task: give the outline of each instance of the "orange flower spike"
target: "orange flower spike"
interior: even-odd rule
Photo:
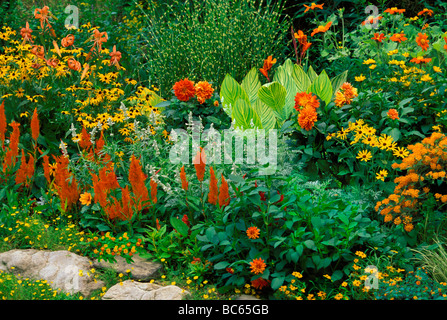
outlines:
[[[219,207],[222,208],[222,206],[226,206],[229,204],[230,200],[230,198],[228,184],[223,175],[222,174],[222,179],[219,191],[219,199],[218,197],[219,203]]]
[[[120,51],[116,51],[116,45],[114,45],[113,48],[112,52],[110,54],[110,60],[109,65],[115,65],[118,69],[119,67],[119,62],[122,56],[121,52]]]
[[[129,171],[129,181],[132,187],[132,190],[139,202],[139,209],[141,209],[141,203],[149,200],[149,192],[145,184],[146,176],[143,172],[140,162],[133,154],[131,160]]]
[[[31,121],[31,127],[32,137],[36,143],[37,146],[37,140],[39,136],[40,125],[38,117],[37,108],[35,108],[33,114]]]
[[[188,182],[186,178],[186,174],[184,168],[184,166],[183,165],[180,171],[180,177],[182,184],[182,189],[186,191],[188,190]]]
[[[210,167],[210,183],[208,197],[208,202],[214,205],[216,205],[218,198],[218,186],[213,167]]]
[[[204,178],[206,163],[206,157],[204,149],[201,147],[200,146],[200,151],[198,151],[195,157],[193,162],[195,167],[197,177],[200,182],[202,182]]]
[[[0,106],[0,138],[2,142],[2,148],[4,148],[5,132],[6,134],[7,126],[7,122],[5,114],[4,101],[5,100],[3,100]]]
[[[48,183],[51,183],[50,170],[49,156],[48,155],[44,155],[43,158],[43,167],[44,175]]]
[[[21,150],[22,154],[21,159],[21,163],[19,168],[16,173],[15,181],[16,185],[23,183],[26,181],[26,178],[27,164],[24,150],[23,149]]]
[[[26,22],[26,27],[21,29],[20,33],[23,39],[23,41],[22,45],[24,45],[28,40],[31,43],[33,43],[31,32],[32,34],[33,30],[29,28],[29,24],[30,23]]]

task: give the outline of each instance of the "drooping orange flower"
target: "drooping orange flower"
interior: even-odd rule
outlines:
[[[36,56],[37,57],[43,59],[45,59],[45,50],[43,46],[38,45],[34,45],[31,49],[30,52]]]
[[[305,107],[310,106],[316,109],[320,106],[317,96],[311,93],[302,92],[298,92],[295,97],[295,103],[294,108],[298,111]]]
[[[277,61],[276,58],[274,60],[272,56],[268,56],[267,59],[264,60],[263,68],[261,68],[259,69],[262,74],[266,77],[269,82],[270,80],[268,73],[273,66],[276,62]]]
[[[250,239],[258,239],[260,234],[260,231],[258,227],[252,226],[253,227],[249,227],[246,231],[247,237]]]
[[[266,267],[265,261],[261,258],[256,258],[258,259],[253,259],[250,263],[251,272],[255,274],[262,274],[264,271]]]
[[[122,56],[121,52],[120,51],[116,51],[116,45],[114,45],[113,48],[112,52],[110,54],[110,60],[109,65],[115,65],[118,69],[119,67],[119,62]]]
[[[29,29],[29,24],[30,23],[26,22],[26,27],[21,29],[20,33],[23,39],[23,41],[22,45],[23,45],[27,42],[33,43],[32,35],[30,34],[34,31],[30,28]]]
[[[330,26],[331,28],[332,23],[330,20],[325,26],[321,25],[322,26],[319,26],[312,31],[311,36],[313,36],[318,33],[324,33],[329,30]]]
[[[38,117],[37,108],[35,108],[33,114],[31,121],[31,127],[32,137],[36,143],[37,146],[37,140],[39,136],[40,125]]]
[[[49,25],[50,27],[49,18],[49,8],[48,6],[44,6],[44,7],[40,9],[38,8],[35,9],[34,14],[35,18],[41,21],[40,22],[40,23],[42,30],[44,29],[44,25],[45,23]]]
[[[311,106],[307,106],[301,109],[300,109],[298,117],[298,122],[301,128],[307,130],[305,131],[310,131],[313,127],[314,124],[317,120],[317,113],[315,108]]]
[[[422,50],[427,51],[427,50],[429,46],[429,42],[427,34],[418,33],[418,36],[416,38],[416,43],[420,46]]]
[[[214,91],[214,90],[211,85],[211,84],[206,81],[199,81],[195,86],[195,90],[198,102],[202,105],[206,100],[211,98]]]
[[[404,33],[395,33],[397,34],[393,34],[390,38],[391,41],[402,43],[400,42],[404,41],[408,39],[406,38]]]
[[[385,35],[382,33],[378,34],[380,33],[374,33],[374,37],[370,39],[377,41],[378,42],[383,42],[381,41],[385,39]]]
[[[70,46],[74,44],[75,37],[73,36],[75,35],[70,34],[68,35],[61,40],[61,45],[65,48]]]
[[[214,205],[216,205],[218,198],[218,186],[217,179],[216,179],[213,167],[210,167],[210,181],[208,197],[208,202]]]
[[[306,9],[305,9],[304,13],[305,13],[310,10],[314,10],[318,8],[319,9],[323,9],[323,7],[324,3],[319,5],[315,4],[316,3],[311,3],[311,6],[310,6],[303,4]]]
[[[433,14],[433,10],[432,10],[425,8],[417,14],[419,15],[417,16],[425,15],[432,16]]]
[[[108,38],[108,36],[107,32],[101,32],[97,29],[96,28],[93,32],[93,39],[92,41],[94,42],[92,48],[89,50],[92,51],[96,48],[98,53],[101,52],[103,43],[107,42]]]
[[[398,113],[396,109],[389,109],[388,113],[387,111],[387,116],[393,120],[398,119],[399,119],[399,117]]]
[[[6,134],[7,126],[7,122],[5,114],[4,101],[5,100],[3,100],[0,106],[0,139],[2,142],[2,148],[4,148],[5,134]]]
[[[396,14],[396,13],[400,14],[405,12],[407,10],[405,9],[399,9],[396,7],[391,7],[393,8],[389,8],[384,11],[385,12],[392,14]]]
[[[182,189],[186,191],[188,190],[188,182],[186,178],[186,174],[184,168],[184,167],[183,165],[180,171],[180,176],[182,184]]]
[[[201,147],[200,146],[200,151],[198,151],[193,161],[196,172],[196,175],[199,181],[202,182],[204,178],[206,163],[206,157],[204,149]]]
[[[229,204],[230,200],[230,198],[228,184],[223,175],[222,174],[221,184],[219,190],[219,199],[218,197],[219,203],[219,207],[222,208],[222,206],[226,206]]]
[[[67,62],[68,68],[75,71],[80,71],[81,69],[81,63],[73,58],[69,58]]]
[[[185,78],[175,83],[173,87],[174,93],[178,100],[186,102],[190,100],[195,94],[195,89],[194,82],[193,82],[187,78]]]

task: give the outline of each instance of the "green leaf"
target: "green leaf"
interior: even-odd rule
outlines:
[[[272,280],[271,284],[271,288],[274,290],[276,290],[283,285],[285,278],[285,277],[281,276],[283,277],[277,277]]]
[[[243,99],[248,103],[250,102],[249,98],[247,94],[240,84],[233,78],[228,74],[227,74],[224,79],[222,83],[221,88],[220,95],[224,111],[232,118],[232,109],[234,105],[238,99]]]
[[[318,76],[318,75],[314,70],[312,66],[309,66],[307,73],[308,76],[312,84],[315,81]]]
[[[285,103],[283,110],[283,119],[287,119],[293,111],[295,103],[294,99],[297,92],[297,87],[294,80],[292,76],[293,66],[292,62],[288,59],[283,65],[277,68],[274,75],[273,81],[277,81],[279,83],[285,88],[287,93]]]
[[[275,81],[264,85],[259,89],[258,94],[259,99],[263,101],[266,105],[272,109],[275,114],[277,118],[282,121],[286,120],[282,116],[283,106],[284,108],[287,93],[286,89],[280,83]]]
[[[174,217],[170,217],[170,222],[173,228],[183,236],[186,237],[188,234],[189,229],[187,225],[181,220]]]
[[[347,81],[347,78],[348,70],[345,70],[345,71],[332,78],[331,81],[333,92],[333,94],[335,94],[341,86],[341,85]]]
[[[309,91],[317,95],[320,99],[326,103],[326,105],[329,104],[332,98],[333,91],[331,82],[324,69],[318,77],[317,77],[308,90]]]
[[[241,85],[244,90],[247,94],[251,105],[253,105],[258,98],[257,94],[259,89],[261,86],[261,82],[259,81],[258,70],[255,66],[247,74],[242,81]]]
[[[252,106],[253,109],[259,117],[262,125],[262,128],[266,130],[273,129],[275,128],[277,121],[276,117],[274,113],[271,108],[270,108],[263,102],[259,99],[257,99],[255,103]]]
[[[214,265],[214,269],[218,270],[225,269],[229,264],[230,266],[230,263],[226,261],[221,261]]]
[[[316,251],[317,249],[313,240],[306,240],[305,242],[304,240],[304,245],[308,248]]]
[[[233,107],[233,117],[236,123],[234,127],[240,127],[244,129],[248,129],[252,128],[251,125],[251,120],[256,128],[262,128],[262,124],[260,119],[258,115],[245,100],[239,98],[236,102]]]
[[[292,77],[295,83],[297,88],[297,92],[307,92],[308,87],[311,85],[311,81],[309,77],[306,73],[302,68],[302,67],[298,65],[294,65],[294,68],[292,73]]]

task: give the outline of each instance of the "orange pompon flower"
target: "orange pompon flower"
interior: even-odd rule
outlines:
[[[214,205],[216,205],[218,198],[218,186],[213,167],[210,167],[210,181],[208,197],[208,202]]]
[[[378,34],[380,33],[374,33],[374,37],[372,38],[371,39],[381,43],[383,39],[384,40],[385,39],[385,35],[382,33]]]
[[[433,10],[432,10],[425,8],[417,14],[419,15],[417,16],[425,15],[432,16],[433,14]]]
[[[341,107],[346,104],[350,104],[354,98],[358,96],[358,92],[357,88],[353,87],[349,82],[345,82],[336,93],[335,96],[335,105],[339,107]]]
[[[4,100],[3,100],[0,106],[0,138],[2,142],[2,148],[4,148],[5,134],[6,134],[7,126],[7,122],[5,112],[4,104]]]
[[[398,34],[393,34],[390,38],[391,41],[402,43],[400,42],[404,41],[408,39],[406,38],[404,33],[396,33]]]
[[[211,98],[214,91],[214,90],[211,85],[211,84],[206,81],[199,81],[195,86],[195,90],[198,101],[202,105],[206,100]]]
[[[313,127],[314,124],[317,120],[317,113],[315,108],[311,106],[306,106],[299,111],[298,120],[298,122],[301,128],[307,130],[305,131],[310,131]]]
[[[61,40],[61,45],[65,48],[70,46],[74,44],[75,37],[73,36],[75,35],[70,34],[68,35]]]
[[[259,69],[262,74],[266,77],[269,82],[270,80],[268,73],[273,66],[276,62],[277,61],[276,58],[274,60],[272,56],[268,56],[267,59],[264,60],[263,68],[261,68]]]
[[[36,143],[37,146],[37,140],[39,136],[40,125],[38,117],[37,108],[35,108],[33,114],[31,121],[31,127],[32,137]]]
[[[318,8],[319,9],[323,9],[323,7],[324,3],[319,5],[315,4],[316,3],[311,3],[311,6],[309,6],[304,4],[302,5],[306,8],[304,12],[305,13],[310,10],[314,10]]]
[[[331,28],[332,22],[330,21],[324,26],[319,26],[312,31],[311,36],[313,36],[318,33],[324,33],[329,30],[330,26]]]
[[[116,51],[116,45],[114,45],[113,48],[112,52],[110,54],[110,60],[109,65],[115,65],[118,69],[119,67],[119,62],[122,56],[121,52],[120,51]]]
[[[264,279],[261,277],[251,281],[251,285],[256,289],[261,290],[265,287],[271,286],[270,285],[271,281],[269,280]]]
[[[180,171],[180,177],[182,184],[182,189],[186,191],[188,190],[188,182],[186,178],[186,174],[184,168],[184,166],[183,165]]]
[[[387,111],[387,116],[393,120],[398,119],[399,119],[399,117],[398,113],[396,109],[389,109],[388,113]]]
[[[219,203],[219,207],[221,208],[228,205],[230,201],[230,198],[228,184],[223,175],[222,174],[221,184],[219,190],[219,199],[218,197]]]
[[[314,95],[311,93],[302,92],[298,92],[295,97],[295,104],[294,108],[298,111],[305,107],[310,106],[316,109],[320,106],[320,104],[316,95]]]
[[[204,178],[206,163],[206,157],[204,149],[201,147],[200,146],[200,151],[198,151],[195,157],[193,162],[195,167],[197,177],[200,182],[202,182]]]
[[[266,266],[265,261],[261,258],[257,258],[259,259],[253,259],[252,263],[251,261],[250,264],[251,272],[255,274],[262,274],[265,270]]]
[[[86,205],[86,206],[90,205],[92,201],[92,197],[91,193],[87,192],[81,194],[79,200],[80,201],[82,205]]]
[[[151,192],[151,199],[153,204],[156,204],[158,200],[157,199],[157,183],[153,180],[151,178],[150,182]]]
[[[32,34],[33,30],[29,28],[29,24],[30,23],[26,22],[26,27],[21,29],[20,33],[23,39],[23,41],[22,45],[24,45],[28,40],[31,43],[33,43],[31,32]]]
[[[81,69],[81,63],[78,61],[72,58],[69,58],[67,62],[68,68],[75,71],[80,71]]]
[[[385,12],[392,14],[396,14],[396,13],[400,14],[405,12],[407,10],[405,9],[399,9],[396,7],[391,7],[393,8],[389,8],[384,11]]]
[[[248,238],[251,239],[258,239],[260,234],[260,230],[257,227],[253,226],[251,227],[249,227],[246,232]]]
[[[429,46],[429,42],[427,34],[418,33],[418,36],[416,38],[416,43],[420,46],[422,50],[427,51],[427,50]]]
[[[187,78],[185,78],[175,83],[173,87],[174,93],[178,100],[186,102],[190,99],[195,96],[195,91],[194,82],[193,82]]]

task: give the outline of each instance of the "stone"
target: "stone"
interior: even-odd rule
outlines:
[[[249,295],[241,294],[243,295],[240,295],[233,299],[234,300],[261,300],[253,296]]]
[[[191,293],[174,285],[162,286],[152,283],[144,282],[140,282],[132,280],[127,280],[113,286],[103,295],[102,300],[181,300]]]
[[[60,289],[71,294],[80,292],[83,295],[89,296],[92,291],[102,288],[105,284],[101,281],[97,281],[90,272],[92,268],[92,262],[87,258],[65,250],[52,251],[29,249],[15,249],[6,252],[0,253],[0,270],[9,273],[27,278],[38,280],[46,280],[53,289]]]
[[[163,265],[161,263],[149,261],[137,255],[132,256],[133,263],[127,263],[125,259],[120,256],[116,256],[116,262],[112,263],[102,260],[100,261],[96,260],[92,261],[95,268],[111,268],[116,272],[126,274],[129,269],[131,271],[130,275],[132,279],[141,281],[145,281],[157,278]]]

